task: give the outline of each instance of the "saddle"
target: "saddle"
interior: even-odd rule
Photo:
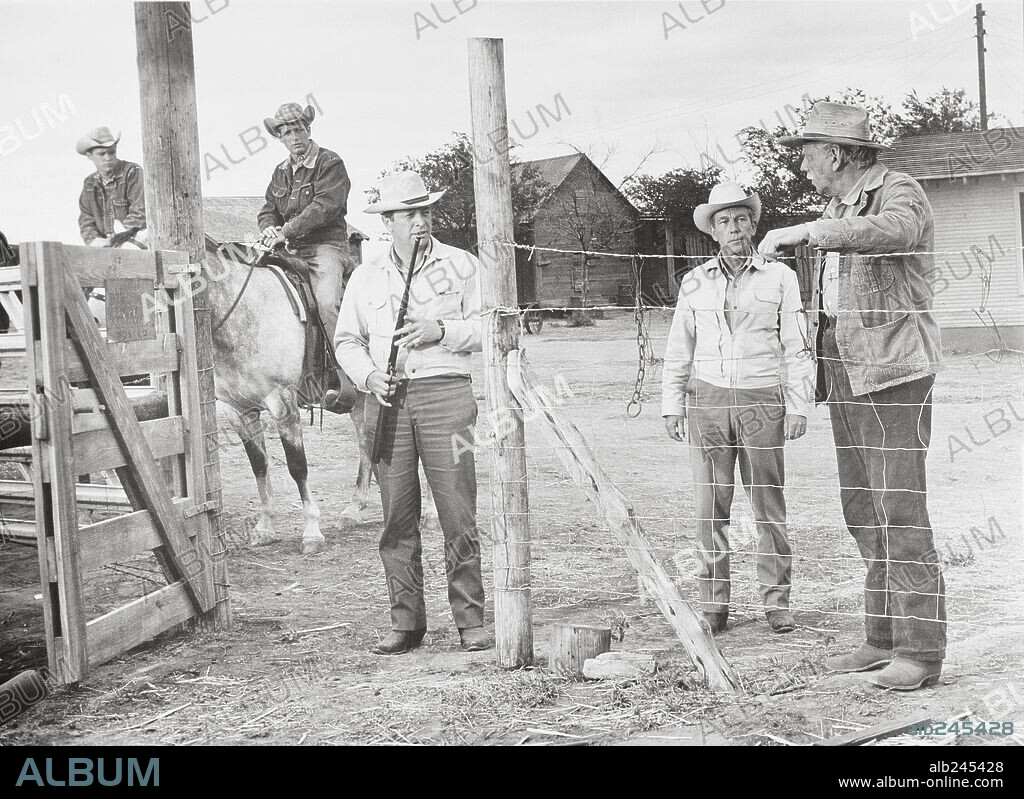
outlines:
[[[259,252],[246,244],[219,245],[218,250],[229,249],[234,259],[244,254],[246,263],[258,263],[256,268],[269,270],[280,281],[294,313],[305,329],[305,341],[301,375],[297,392],[297,403],[300,408],[308,409],[319,404],[332,376],[339,367],[333,348],[333,335],[325,330],[311,283],[310,271],[307,263],[301,258],[281,252],[272,253],[259,261]]]

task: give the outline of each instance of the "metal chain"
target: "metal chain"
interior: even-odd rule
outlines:
[[[634,279],[634,319],[637,331],[638,360],[637,373],[632,397],[626,408],[627,417],[637,418],[643,409],[642,394],[646,373],[646,365],[649,360],[653,360],[649,334],[647,333],[644,314],[645,310],[642,299],[640,269],[634,257],[631,262]]]

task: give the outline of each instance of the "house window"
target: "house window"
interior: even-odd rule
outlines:
[[[1018,189],[1017,193],[1018,207],[1018,235],[1016,251],[1018,274],[1018,293],[1024,296],[1024,249],[1021,248],[1024,246],[1024,190]]]

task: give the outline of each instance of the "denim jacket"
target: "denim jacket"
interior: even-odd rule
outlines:
[[[866,172],[859,193],[849,206],[834,198],[825,209],[822,219],[809,223],[810,245],[822,251],[839,252],[838,314],[835,322],[837,347],[856,396],[935,374],[940,369],[941,353],[939,326],[932,312],[934,293],[934,257],[929,254],[934,248],[934,229],[932,209],[921,186],[908,175],[876,164]],[[812,304],[820,311],[812,319],[812,331],[816,342],[817,372],[816,402],[824,402],[826,390],[821,342],[825,319],[821,293],[823,272],[819,273]],[[913,253],[908,255],[879,255],[889,253]]]
[[[120,221],[126,229],[145,229],[146,225],[143,170],[141,166],[133,162],[121,161],[118,169],[109,183],[105,183],[97,171],[85,178],[79,202],[80,208],[79,224],[82,237],[87,245],[96,238],[106,238],[114,234],[114,221]]]
[[[276,167],[266,193],[266,202],[257,219],[260,232],[270,226],[283,226],[284,235],[295,245],[328,243],[347,245],[348,238],[345,217],[351,183],[342,159],[335,153],[312,142],[310,148],[302,162],[293,170],[290,157]]]

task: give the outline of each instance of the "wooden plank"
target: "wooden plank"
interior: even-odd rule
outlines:
[[[10,333],[0,334],[0,352],[6,357],[13,357],[19,355],[25,355],[25,334],[20,333]]]
[[[157,372],[170,372],[177,371],[179,367],[179,337],[173,334],[168,334],[143,340],[121,341],[108,340],[104,348],[106,353],[105,358],[109,361],[112,368],[120,377]],[[72,343],[67,341],[68,354],[66,360],[69,382],[80,382],[88,379],[87,372]]]
[[[178,581],[149,594],[89,622],[87,626],[88,650],[88,665],[93,667],[120,655],[150,640],[162,632],[191,618],[194,612],[186,582]]]
[[[140,451],[125,453],[115,422],[111,422],[108,429],[92,430],[73,434],[74,464],[74,474],[88,474],[129,465],[137,468],[138,460],[147,455]],[[185,448],[183,419],[179,416],[140,422],[132,418],[138,426],[151,458],[161,458],[181,454]]]
[[[0,268],[0,291],[19,291],[22,289],[21,280],[21,266],[6,266]]]
[[[76,286],[90,288],[105,285],[107,280],[113,278],[148,278],[155,281],[157,273],[155,252],[147,250],[108,248],[102,248],[74,245],[64,245],[65,255],[72,264]]]
[[[529,371],[523,351],[516,350],[508,353],[508,379],[510,388],[518,401],[541,425],[554,442],[554,448],[570,475],[604,516],[611,530],[624,546],[626,557],[637,571],[648,592],[675,631],[692,661],[713,689],[729,693],[739,691],[740,683],[738,677],[697,615],[682,598],[677,587],[656,556],[630,503],[600,466],[581,432],[555,408],[546,391],[538,385]]]
[[[859,731],[854,731],[820,741],[813,742],[812,746],[850,746],[861,745],[873,741],[903,733],[916,726],[931,723],[932,719],[930,714],[923,713],[900,721],[888,720]]]
[[[148,510],[139,510],[130,513],[81,527],[79,532],[82,548],[81,569],[83,573],[118,560],[124,560],[164,545],[151,514]],[[173,502],[180,516],[192,503],[191,499],[178,499]],[[186,529],[191,528],[190,520],[185,520]]]
[[[111,278],[106,281],[106,314],[107,338],[111,341],[124,342],[150,339],[156,336],[155,320],[153,310],[154,281],[147,278]]]
[[[22,302],[16,294],[12,291],[0,289],[0,302],[8,316],[9,322],[9,331],[23,331],[24,327],[24,314]],[[20,292],[20,275],[17,288]]]
[[[9,541],[17,543],[35,545],[36,543],[36,524],[34,521],[20,520],[15,520],[0,518],[0,542]]]
[[[155,420],[144,423],[138,422],[120,381],[103,358],[103,345],[83,295],[76,291],[75,275],[66,263],[63,277],[66,299],[66,312],[74,340],[94,386],[108,410],[117,442],[131,467],[126,473],[128,480],[125,486],[136,492],[146,507],[152,512],[171,559],[185,582],[185,589],[199,614],[212,608],[214,598],[204,595],[200,578],[203,563],[194,556],[193,549],[184,532],[182,523],[172,504],[172,498],[159,472],[154,453],[141,429],[141,423],[160,429],[170,420]],[[183,432],[179,426],[177,451],[181,451]],[[174,417],[180,425],[180,417]]]
[[[40,402],[48,436],[44,439],[33,437],[33,485],[40,504],[36,515],[37,545],[41,553],[53,550],[52,567],[49,558],[39,557],[49,669],[60,683],[72,682],[84,678],[88,667],[85,632],[86,620],[78,562],[77,509],[74,491],[75,479],[71,441],[71,406],[65,402]],[[64,306],[68,285],[63,277],[71,273],[63,247],[52,241],[20,244],[27,333],[29,340],[40,340],[43,345],[37,357],[34,346],[29,355],[29,374],[34,376],[37,397],[47,392],[54,397],[69,396],[64,347],[66,320]],[[70,299],[86,306],[85,298],[78,286],[71,283]]]
[[[190,13],[188,2],[135,3],[135,22],[146,196],[147,222],[153,248],[184,251],[189,263],[200,263],[205,255],[202,210],[202,193],[192,30],[180,30],[172,37],[167,35],[167,19],[173,14],[183,18]],[[194,293],[196,334],[196,371],[199,376],[201,419],[190,418],[190,424],[201,422],[204,438],[204,462],[208,497],[194,497],[198,500],[213,500],[219,509],[221,491],[213,361],[213,342],[208,290]],[[230,626],[231,618],[225,541],[220,514],[208,514],[215,554],[211,554],[215,588],[216,608],[206,619],[216,626]],[[159,262],[163,284],[180,286],[183,280],[166,280],[173,270],[161,252]]]
[[[530,536],[524,427],[521,414],[515,413],[516,402],[506,382],[506,352],[519,348],[519,326],[516,314],[486,314],[485,318],[484,385],[488,410],[496,431],[491,450],[492,475],[491,488],[496,660],[501,668],[517,668],[534,662],[530,580]],[[503,48],[502,39],[472,38],[468,42],[471,119],[475,157],[473,167],[479,251],[484,267],[479,272],[483,308],[518,307],[514,250],[494,243],[514,241]]]
[[[126,505],[128,501],[123,488],[119,486],[96,484],[86,484],[80,483],[75,486],[77,505],[109,505],[113,506]],[[35,501],[34,488],[32,484],[24,481],[10,480],[0,480],[0,502],[19,505],[34,505]]]

